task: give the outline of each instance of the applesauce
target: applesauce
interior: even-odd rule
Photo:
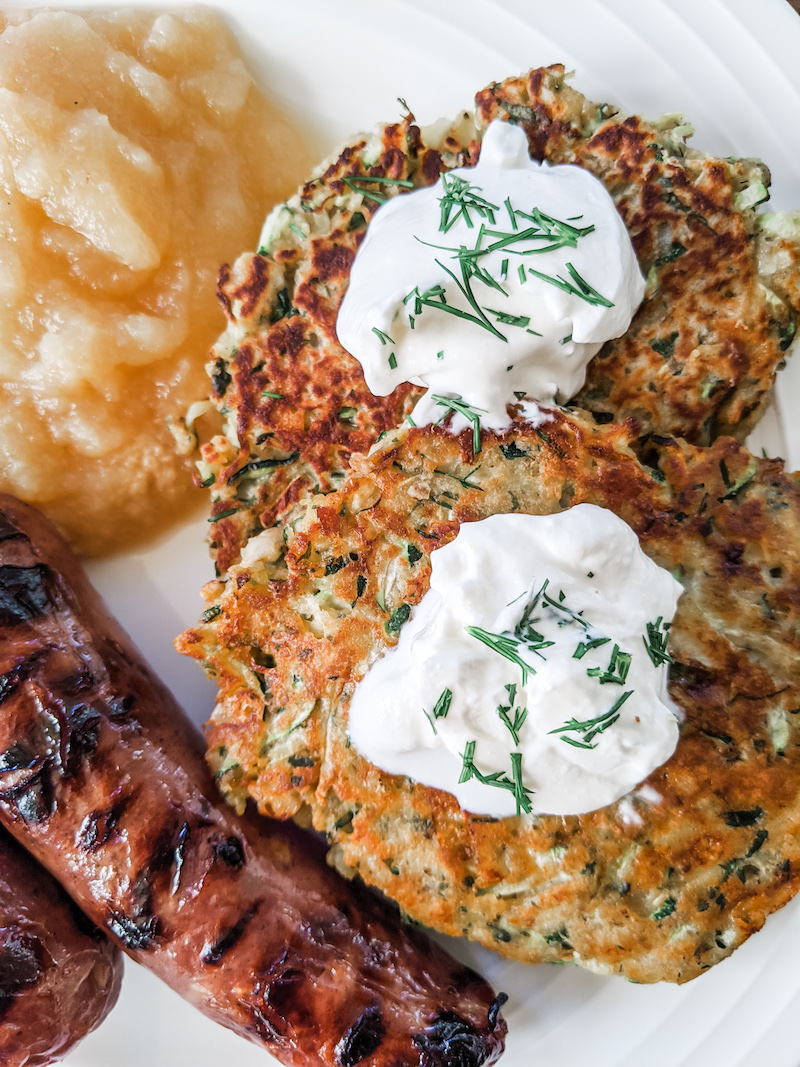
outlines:
[[[170,14],[144,11],[77,13],[19,10],[0,15],[0,486],[45,510],[82,553],[97,554],[141,541],[186,511],[199,494],[191,482],[189,457],[179,456],[166,423],[209,390],[204,369],[207,350],[225,324],[214,296],[217,266],[253,246],[268,208],[291,193],[307,171],[312,159],[293,123],[259,94],[228,31],[208,9],[191,8]]]

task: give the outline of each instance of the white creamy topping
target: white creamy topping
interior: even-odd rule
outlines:
[[[506,404],[518,402],[515,393],[543,402],[565,402],[582,387],[588,362],[605,341],[624,334],[643,296],[645,284],[624,224],[603,184],[580,166],[541,164],[529,158],[524,131],[512,124],[495,120],[485,132],[478,165],[446,172],[436,185],[392,198],[376,212],[352,267],[348,289],[339,312],[336,330],[341,344],[362,363],[367,384],[375,395],[387,395],[405,381],[429,387],[413,415],[418,425],[437,420],[449,412],[434,396],[458,398],[480,412],[481,425],[500,429],[509,422]]]
[[[670,757],[677,743],[678,725],[667,696],[666,636],[682,589],[672,576],[645,556],[633,531],[610,511],[584,503],[558,515],[498,515],[462,526],[456,539],[432,554],[431,587],[401,631],[399,643],[371,668],[355,690],[349,713],[349,737],[366,759],[385,770],[452,793],[464,810],[501,817],[517,814],[517,809],[566,815],[591,811],[620,799]]]

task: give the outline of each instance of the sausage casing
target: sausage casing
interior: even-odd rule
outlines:
[[[494,1062],[502,1051],[505,1028],[497,999],[486,983],[425,938],[395,924],[381,904],[329,871],[317,843],[292,827],[268,822],[248,823],[211,799],[214,790],[203,756],[203,740],[109,615],[68,547],[41,514],[0,493],[0,821],[53,872],[80,906],[130,954],[215,1020],[266,1047],[284,1063],[298,1067],[385,1067],[473,1067]]]
[[[81,913],[61,888],[5,831],[0,831],[0,1062],[6,1067],[41,1067],[63,1057],[105,1018],[117,1000],[122,973],[122,958],[117,948]]]

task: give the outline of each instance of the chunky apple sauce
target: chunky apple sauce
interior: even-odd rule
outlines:
[[[194,493],[188,458],[178,455],[166,422],[206,392],[205,357],[223,322],[214,295],[217,267],[254,243],[269,205],[288,196],[311,162],[293,123],[257,91],[232,36],[207,9],[197,8],[170,15],[144,11],[77,13],[16,11],[0,17],[0,488],[44,508],[82,553],[101,553],[145,538],[190,508]]]

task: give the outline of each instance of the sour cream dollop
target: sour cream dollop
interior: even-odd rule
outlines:
[[[336,326],[340,343],[362,363],[367,384],[375,395],[387,395],[407,380],[428,387],[413,416],[417,425],[437,420],[448,412],[433,396],[458,397],[480,412],[481,425],[500,429],[510,422],[506,407],[524,397],[545,403],[567,401],[584,383],[587,364],[603,343],[624,333],[642,299],[645,286],[628,233],[604,185],[581,166],[540,164],[529,157],[525,133],[511,122],[494,121],[485,131],[478,165],[446,172],[436,185],[392,198],[376,212],[354,262]]]
[[[351,741],[372,764],[453,794],[464,810],[503,818],[521,811],[560,814],[584,813],[617,801],[668,759],[678,742],[678,724],[667,694],[666,640],[682,586],[644,554],[633,531],[612,512],[584,503],[551,516],[499,515],[462,526],[457,538],[431,555],[431,586],[401,632],[398,645],[372,666],[355,691],[348,718]]]

